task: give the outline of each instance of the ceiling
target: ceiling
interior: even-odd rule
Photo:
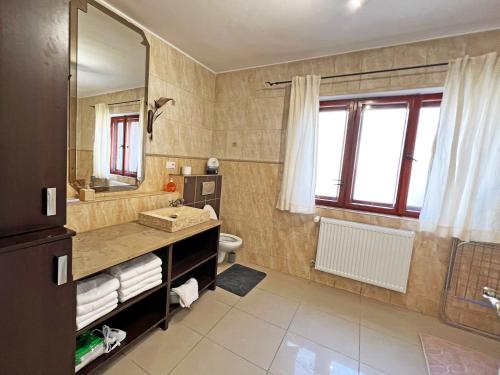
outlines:
[[[220,72],[276,63],[322,56],[363,49],[373,48],[496,28],[500,28],[500,0],[272,0],[105,0],[110,4],[215,72]],[[356,10],[351,6],[354,1],[364,3]]]
[[[146,60],[146,47],[142,44],[143,36],[119,22],[89,4],[87,12],[79,11],[78,20],[77,93],[78,97],[85,97],[140,87],[144,87],[146,76],[145,70]]]

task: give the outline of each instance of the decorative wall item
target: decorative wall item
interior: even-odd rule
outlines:
[[[170,101],[172,101],[172,104],[175,104],[175,99],[171,98],[160,97],[159,99],[155,100],[153,105],[150,105],[151,109],[148,112],[148,120],[147,131],[150,136],[150,140],[154,139],[153,138],[153,125],[154,121],[160,117],[163,112],[158,113],[159,109]]]

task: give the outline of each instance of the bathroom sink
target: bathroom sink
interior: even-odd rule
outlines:
[[[190,206],[181,206],[177,207],[171,207],[153,210],[139,213],[139,223],[151,227],[169,232],[175,232],[203,222],[210,220],[210,213],[201,209],[189,207]]]

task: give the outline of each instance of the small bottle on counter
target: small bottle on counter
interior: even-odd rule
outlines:
[[[176,190],[176,185],[172,178],[171,177],[168,183],[164,185],[164,191],[169,192],[175,192]]]

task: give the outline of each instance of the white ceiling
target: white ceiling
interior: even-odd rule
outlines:
[[[218,72],[322,56],[363,49],[378,47],[496,28],[500,28],[500,0],[364,0],[363,6],[354,11],[349,5],[351,0],[154,0],[105,0],[109,4],[116,8],[214,71]]]
[[[145,86],[146,76],[145,70],[146,60],[146,47],[141,44],[143,39],[141,35],[89,4],[87,13],[79,11],[78,21],[77,78],[77,97],[85,97]]]

